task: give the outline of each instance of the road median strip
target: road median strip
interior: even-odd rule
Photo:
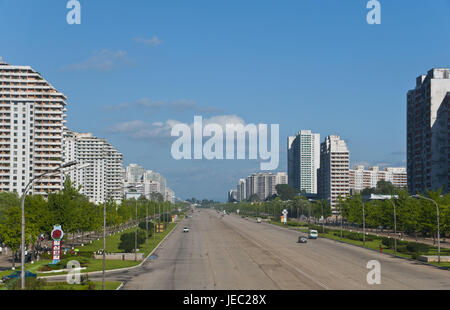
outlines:
[[[113,269],[109,269],[105,270],[105,273],[119,272],[129,270],[140,267],[147,261],[149,257],[153,255],[154,253],[160,246],[172,233],[176,228],[181,221],[181,220],[177,222],[175,222],[175,224],[166,235],[163,239],[161,239],[157,245],[155,247],[138,265],[122,268]],[[67,275],[67,273],[61,273],[63,274],[48,276],[38,276],[38,278],[46,279],[50,279],[62,277]],[[95,271],[85,272],[81,273],[84,275],[94,275],[101,274],[104,272],[101,270],[97,271]]]

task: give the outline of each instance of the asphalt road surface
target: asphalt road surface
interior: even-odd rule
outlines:
[[[108,274],[107,279],[125,281],[123,289],[166,290],[195,290],[222,289],[226,290],[265,289],[298,290],[319,289],[450,289],[450,271],[442,270],[416,262],[393,257],[358,247],[322,238],[310,240],[305,244],[297,243],[298,237],[303,233],[252,220],[230,215],[222,216],[212,210],[203,210],[183,220],[155,253],[157,257],[147,261],[140,267],[133,270]],[[372,260],[379,260],[381,269],[381,284],[368,284],[367,277],[368,272],[367,263]],[[183,233],[183,226],[190,227],[189,233]],[[90,276],[92,280],[99,276]]]

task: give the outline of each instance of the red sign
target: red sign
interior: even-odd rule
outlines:
[[[53,264],[55,264],[59,262],[61,258],[61,241],[63,237],[63,232],[61,228],[61,226],[54,226],[54,228],[51,233],[51,236],[53,240],[52,252]]]
[[[62,231],[58,229],[54,230],[52,232],[52,239],[60,240],[62,235]]]

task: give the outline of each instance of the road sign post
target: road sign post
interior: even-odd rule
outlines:
[[[61,241],[63,237],[63,232],[60,225],[55,225],[54,228],[51,233],[51,236],[53,240],[52,245],[52,264],[56,264],[60,262],[61,258]]]

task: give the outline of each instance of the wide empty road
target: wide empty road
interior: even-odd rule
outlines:
[[[432,267],[353,246],[326,239],[309,240],[306,244],[296,244],[297,238],[303,233],[264,223],[257,223],[253,220],[230,215],[222,216],[211,210],[204,210],[194,213],[193,217],[184,219],[155,253],[157,257],[144,263],[142,267],[123,273],[107,277],[125,281],[124,289],[173,290],[192,289],[196,290],[213,289],[235,290],[256,289],[273,289],[292,290],[315,289],[450,289],[450,272]],[[366,278],[369,271],[366,266],[369,260],[379,260],[381,267],[381,284],[368,285]],[[182,233],[183,225],[191,228],[189,233]]]

